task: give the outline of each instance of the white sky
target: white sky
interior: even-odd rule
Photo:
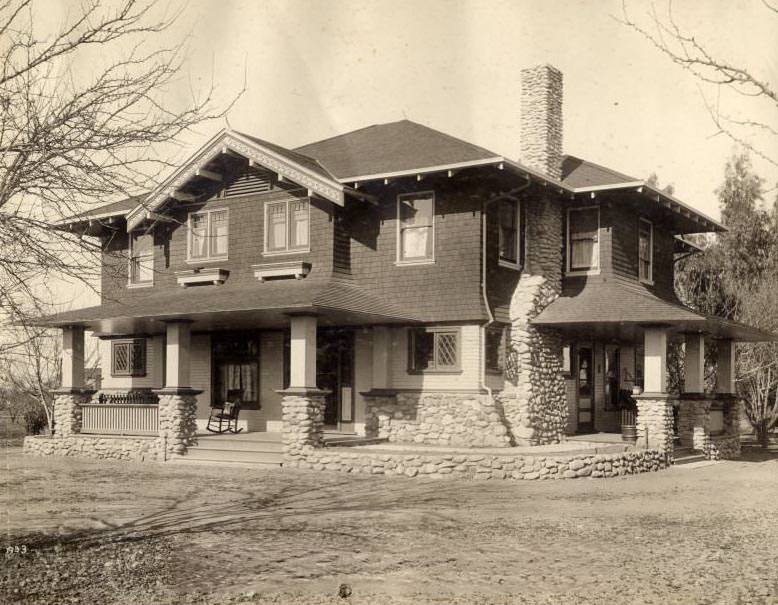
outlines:
[[[678,197],[711,216],[720,216],[714,191],[721,182],[725,161],[735,148],[729,139],[718,135],[703,103],[702,92],[715,99],[715,92],[672,63],[636,33],[613,19],[621,13],[621,0],[510,1],[398,0],[190,0],[176,30],[190,36],[190,52],[179,89],[171,91],[171,100],[207,88],[212,79],[224,102],[240,88],[245,72],[247,91],[228,115],[230,126],[282,145],[292,147],[368,125],[409,118],[518,160],[519,142],[520,68],[549,62],[564,73],[565,151],[642,179],[656,171],[662,185],[673,183]],[[722,57],[747,65],[759,77],[778,87],[778,16],[768,12],[759,0],[675,0],[676,20]],[[776,124],[776,107],[738,97],[721,95],[722,108],[729,113]],[[181,155],[188,155],[224,124],[210,124],[191,136]],[[772,187],[778,180],[776,168],[756,159],[755,166]],[[646,23],[647,2],[628,1],[632,16]],[[776,136],[764,150],[778,157]]]

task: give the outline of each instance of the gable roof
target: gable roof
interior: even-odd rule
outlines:
[[[127,229],[131,230],[175,197],[179,189],[198,176],[201,170],[220,155],[232,153],[246,158],[250,163],[255,162],[314,192],[322,197],[340,205],[344,204],[344,186],[340,183],[316,161],[271,143],[230,130],[225,128],[205,144],[132,210],[127,214]]]
[[[299,147],[295,151],[315,158],[341,181],[355,181],[428,168],[467,164],[474,165],[500,162],[504,159],[496,153],[407,119],[395,122],[370,126]]]

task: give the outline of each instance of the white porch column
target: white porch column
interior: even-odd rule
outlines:
[[[176,321],[167,323],[166,328],[166,370],[165,389],[183,389],[190,388],[191,384],[190,372],[191,324],[187,321]]]
[[[290,360],[290,389],[316,389],[317,318],[313,316],[293,316],[290,321],[291,325]]]
[[[667,328],[663,327],[646,327],[644,333],[644,392],[649,393],[665,393],[667,388],[667,365],[666,361],[667,355]]]
[[[684,393],[703,393],[705,389],[704,380],[704,367],[705,347],[704,334],[688,333],[685,336],[685,370]]]
[[[62,389],[82,389],[85,385],[84,381],[85,377],[84,364],[84,329],[81,325],[63,328],[62,337]]]
[[[732,340],[724,339],[717,342],[718,349],[716,375],[716,392],[720,394],[733,394],[736,392],[735,383],[735,372],[736,368],[735,361],[735,346]]]
[[[389,369],[390,359],[391,333],[389,327],[380,326],[376,326],[372,328],[373,343],[372,384],[372,389],[385,389],[389,388]]]

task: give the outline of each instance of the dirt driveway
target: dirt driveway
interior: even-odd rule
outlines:
[[[468,482],[375,477],[326,473],[101,462],[74,459],[25,457],[17,450],[0,451],[0,527],[3,531],[1,547],[28,551],[6,555],[0,577],[0,602],[41,603],[352,603],[480,603],[659,603],[778,603],[778,459],[750,455],[749,461],[723,463],[692,469],[681,467],[660,473],[625,478],[544,482]],[[348,584],[353,594],[347,598],[337,596],[340,584]]]

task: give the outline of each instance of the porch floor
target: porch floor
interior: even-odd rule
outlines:
[[[566,440],[576,442],[603,443],[614,444],[621,444],[625,443],[622,439],[621,433],[605,432],[596,432],[598,433],[577,434],[568,436]]]

